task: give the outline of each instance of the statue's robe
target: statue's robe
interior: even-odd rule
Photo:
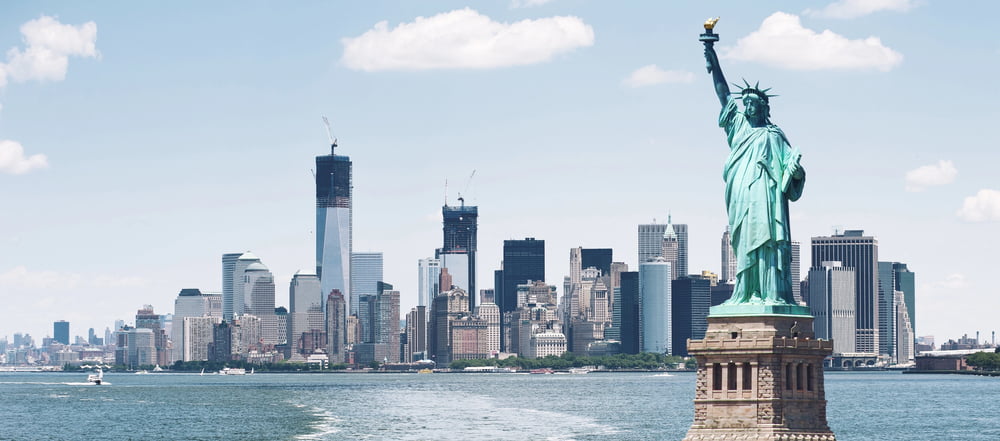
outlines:
[[[789,223],[788,200],[795,201],[801,196],[805,180],[804,170],[799,179],[791,175],[790,166],[799,162],[799,153],[792,149],[783,132],[772,123],[762,127],[752,127],[743,113],[738,110],[734,99],[730,96],[720,115],[719,124],[725,130],[731,151],[725,165],[723,177],[726,183],[725,197],[733,246],[737,259],[737,276],[733,294],[726,304],[754,303],[759,304],[795,304],[791,289],[791,241]]]

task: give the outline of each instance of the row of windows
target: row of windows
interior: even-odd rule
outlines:
[[[740,365],[730,361],[726,367],[726,372],[724,376],[722,363],[714,363],[712,367],[712,389],[717,391],[726,390],[752,390],[754,376],[753,369],[749,362],[745,362]],[[802,390],[813,391],[815,386],[814,369],[813,364],[795,363],[787,363],[784,368],[784,385],[786,390]],[[743,381],[737,383],[741,376]],[[725,389],[722,388],[725,382]]]

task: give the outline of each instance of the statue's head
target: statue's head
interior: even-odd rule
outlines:
[[[769,123],[770,111],[769,102],[769,98],[777,95],[766,94],[771,88],[763,89],[759,88],[759,82],[753,86],[744,80],[745,86],[736,85],[741,88],[741,96],[744,106],[744,113],[749,119],[764,123]]]

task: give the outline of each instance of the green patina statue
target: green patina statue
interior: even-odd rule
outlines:
[[[699,38],[704,44],[708,72],[712,74],[715,90],[722,106],[718,124],[725,130],[730,149],[723,174],[726,185],[725,197],[733,246],[737,261],[736,283],[731,298],[722,305],[712,308],[711,315],[782,314],[808,315],[808,308],[797,305],[792,295],[791,258],[791,243],[788,203],[801,197],[805,181],[805,173],[800,164],[800,153],[791,147],[784,133],[769,120],[769,90],[745,83],[736,99],[731,92],[722,71],[713,45],[719,38],[712,31],[718,18],[705,22],[706,33]],[[742,101],[743,112],[737,108],[737,98]]]

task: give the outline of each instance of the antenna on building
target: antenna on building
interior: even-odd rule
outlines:
[[[322,115],[322,119],[326,128],[327,133],[329,141],[331,145],[331,154],[333,154],[334,150],[337,146],[337,139],[333,137],[332,133],[331,126],[327,117]]]
[[[445,181],[444,190],[444,205],[447,206],[448,188],[448,181],[446,177]]]
[[[843,226],[841,225],[835,225],[831,227],[833,228],[834,236],[840,236],[843,229]]]

